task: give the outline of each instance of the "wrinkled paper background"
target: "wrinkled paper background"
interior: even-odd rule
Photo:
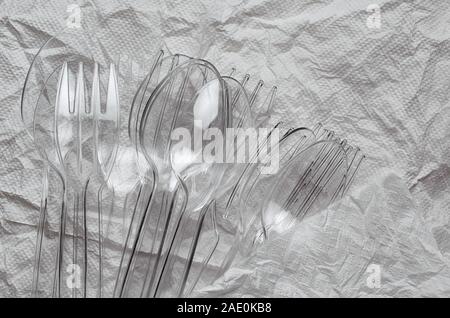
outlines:
[[[93,1],[102,16],[133,20],[142,32],[135,34],[136,39],[149,46],[157,44],[178,52],[211,60],[224,72],[235,66],[240,73],[251,73],[253,84],[260,78],[278,86],[279,92],[273,116],[294,125],[310,126],[319,121],[362,148],[367,158],[352,189],[343,200],[299,224],[294,238],[287,243],[272,240],[247,264],[231,269],[221,281],[202,292],[201,296],[214,296],[219,289],[226,296],[323,297],[387,297],[450,296],[450,4],[445,1],[353,0],[299,1],[295,0],[215,1]],[[24,297],[29,295],[39,202],[42,164],[20,120],[19,107],[21,90],[31,58],[45,39],[58,33],[64,24],[67,6],[77,1],[0,1],[0,297]],[[379,286],[373,286],[369,278],[379,268],[381,280]],[[380,7],[380,26],[373,22],[374,12],[366,8]]]

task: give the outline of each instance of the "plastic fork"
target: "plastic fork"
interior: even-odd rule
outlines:
[[[73,259],[74,264],[78,264],[78,236],[80,227],[83,246],[83,262],[82,266],[83,274],[82,296],[87,297],[88,257],[88,230],[86,198],[89,184],[94,177],[101,176],[101,171],[107,176],[112,165],[117,147],[117,139],[119,123],[119,111],[120,107],[117,83],[116,66],[110,63],[106,92],[106,102],[102,103],[102,99],[99,68],[98,64],[94,63],[93,68],[92,83],[90,101],[85,78],[85,66],[83,62],[79,62],[77,71],[75,88],[71,83],[68,63],[63,64],[59,81],[55,109],[56,147],[62,161],[66,179],[73,191],[75,197],[73,226],[74,230]],[[64,242],[60,242],[60,253],[63,254]],[[110,139],[105,139],[105,130],[110,134]],[[101,239],[99,230],[98,236],[99,244]],[[74,97],[69,92],[75,90]],[[97,221],[101,221],[102,217],[100,214]],[[76,296],[75,288],[72,296]],[[63,198],[67,199],[67,192]],[[81,210],[81,223],[79,220]],[[85,148],[90,149],[87,153]]]
[[[319,141],[295,155],[277,177],[276,182],[272,183],[264,201],[258,208],[258,216],[251,223],[238,247],[244,257],[249,257],[257,248],[261,244],[268,239],[271,233],[283,234],[289,231],[295,222],[299,222],[308,215],[321,211],[336,198],[335,194],[339,191],[342,180],[346,178],[347,166],[347,158],[344,149],[340,143],[332,141]]]

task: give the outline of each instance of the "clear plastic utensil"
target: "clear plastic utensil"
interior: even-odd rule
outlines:
[[[143,162],[148,165],[152,166],[152,175],[156,169],[152,161],[147,162],[142,153],[141,149],[137,143],[140,122],[142,117],[142,112],[149,98],[161,80],[169,72],[175,69],[180,64],[191,58],[180,55],[175,55],[162,58],[162,53],[156,61],[152,70],[146,78],[142,82],[134,98],[132,107],[130,111],[128,123],[129,138],[134,144],[134,148],[141,158],[138,162]],[[130,268],[131,256],[136,245],[140,227],[143,227],[143,218],[148,212],[153,195],[153,188],[148,191],[149,195],[141,199],[142,186],[138,186],[138,197],[135,202],[130,224],[126,238],[119,266],[119,270],[114,289],[114,295],[118,297],[122,293],[124,282]],[[154,187],[154,182],[152,181],[152,187]]]
[[[142,111],[148,100],[159,83],[167,74],[179,65],[191,59],[192,58],[182,55],[170,55],[164,58],[164,52],[160,51],[156,57],[150,71],[142,81],[134,95],[129,112],[128,121],[128,138],[122,142],[112,174],[111,182],[115,181],[117,190],[125,193],[125,198],[123,208],[123,213],[127,210],[131,211],[130,221],[124,222],[125,237],[121,245],[122,246],[120,260],[118,266],[117,273],[114,278],[114,286],[113,295],[119,296],[120,292],[130,261],[131,253],[139,224],[143,216],[149,208],[153,192],[153,172],[152,163],[147,162],[140,148],[137,143],[138,137],[138,129],[142,116]],[[137,198],[130,198],[135,195]]]
[[[280,141],[280,172],[273,176],[265,176],[260,174],[257,165],[253,170],[249,170],[246,182],[240,187],[239,194],[231,198],[226,213],[235,218],[235,215],[241,215],[241,227],[235,235],[235,240],[225,257],[221,256],[222,262],[215,278],[219,279],[231,265],[235,258],[239,261],[249,256],[265,238],[261,233],[270,232],[277,222],[281,222],[281,230],[277,228],[278,232],[282,233],[283,228],[287,231],[291,225],[289,224],[294,218],[288,219],[283,223],[286,214],[280,213],[272,218],[266,217],[270,221],[268,225],[261,222],[261,216],[265,210],[265,202],[261,202],[261,198],[268,198],[275,189],[286,196],[292,193],[295,198],[299,199],[303,191],[295,191],[296,186],[281,187],[283,181],[302,182],[315,175],[315,180],[324,173],[313,173],[308,177],[307,173],[303,174],[306,178],[301,178],[303,172],[311,170],[317,172],[321,167],[334,166],[327,163],[339,162],[335,153],[333,162],[326,154],[332,152],[333,147],[328,147],[327,151],[323,151],[325,145],[313,146],[317,143],[310,144],[314,141],[307,133],[303,138],[302,134],[308,132],[302,129],[288,131]],[[304,161],[305,154],[300,156],[303,152],[308,153],[311,157],[315,157],[314,164],[310,164],[308,169],[292,170],[293,161]],[[332,186],[337,190],[332,192],[334,193],[338,190],[341,179],[336,175],[333,180],[340,181]],[[315,196],[309,202],[314,201],[320,191],[315,190]],[[309,214],[318,209],[313,208],[309,210]],[[310,148],[316,150],[313,155],[311,150],[306,152]],[[330,186],[324,182],[325,185],[329,190]],[[333,145],[340,146],[335,141]],[[259,238],[255,244],[255,237]],[[211,284],[210,280],[205,286]],[[343,163],[333,165],[339,166]]]
[[[232,190],[224,196],[218,198],[220,208],[223,212],[217,216],[218,224],[218,228],[223,228],[222,232],[225,233],[220,250],[225,251],[226,256],[213,256],[213,261],[217,267],[214,277],[216,279],[222,275],[230,266],[236,255],[238,246],[243,234],[247,229],[257,213],[257,204],[261,198],[265,197],[270,186],[277,177],[277,173],[269,174],[266,175],[261,173],[261,167],[263,163],[269,161],[264,157],[275,156],[275,154],[268,152],[262,151],[258,154],[260,158],[257,163],[249,164],[242,173],[238,181]],[[273,128],[284,131],[277,143],[278,153],[276,157],[279,163],[278,171],[282,170],[293,156],[315,142],[315,135],[309,128],[281,129],[282,123]],[[274,136],[270,135],[267,138],[267,143],[275,143],[268,140]],[[276,136],[280,134],[278,130]]]
[[[224,78],[228,84],[231,108],[232,119],[231,124],[233,128],[247,128],[256,129],[268,125],[269,116],[277,91],[277,87],[273,86],[265,99],[261,99],[261,91],[264,85],[263,81],[259,80],[247,99],[247,92],[245,88],[250,80],[250,74],[246,74],[239,83],[234,77],[235,68],[232,73]],[[192,273],[187,270],[183,282],[184,286],[180,290],[179,297],[183,296],[190,295],[199,281],[208,264],[211,260],[216,261],[215,250],[219,244],[223,245],[224,237],[230,236],[238,227],[236,224],[231,226],[224,224],[230,224],[227,215],[217,214],[217,210],[221,211],[222,209],[217,207],[216,199],[209,210],[211,217],[210,226],[205,226],[201,223],[205,229],[199,228],[197,236],[203,247],[210,245],[205,257],[194,255],[195,247],[189,258],[187,265],[190,269],[194,258],[203,257],[203,260],[196,260],[202,264],[196,267]],[[215,195],[218,198],[225,197],[228,191],[232,188],[231,194],[237,190],[236,185],[242,181],[242,177],[245,171],[250,168],[258,158],[258,149],[261,145],[250,150],[248,157],[245,163],[239,163],[234,160],[239,151],[240,146],[245,146],[245,140],[243,145],[237,145],[235,152],[231,152],[232,158],[227,163],[233,162],[234,164],[228,166],[222,179],[220,187]],[[261,130],[258,131],[258,141],[266,139],[265,144],[271,137],[273,129],[277,128],[278,124],[264,132]],[[214,240],[209,236],[208,232],[213,234]],[[240,96],[246,97],[241,101]],[[246,152],[245,147],[241,148]],[[218,221],[223,224],[218,225]]]
[[[110,41],[115,29],[122,28],[125,20],[112,19],[112,24],[110,18],[103,19],[99,16],[98,11],[91,3],[87,2],[81,6],[81,16],[80,25],[73,28],[68,27],[53,37],[47,40],[34,57],[26,77],[21,100],[21,116],[27,130],[31,132],[31,137],[35,139],[33,132],[36,125],[33,121],[38,97],[42,99],[41,92],[46,95],[46,90],[55,94],[57,80],[52,81],[53,88],[45,87],[48,78],[56,68],[61,66],[64,61],[73,62],[92,60],[104,61],[108,59],[105,52],[117,52],[117,41]],[[40,218],[37,231],[36,253],[32,286],[32,294],[37,295],[43,240],[52,238],[43,236],[46,218],[47,188],[47,174],[54,169],[54,165],[49,164],[44,170],[41,198]],[[122,46],[137,55],[143,56],[141,43],[135,43],[129,40],[126,46]],[[59,287],[55,285],[53,296],[59,296]],[[40,150],[43,161],[47,163],[46,154]],[[44,147],[35,140],[36,148],[41,149]],[[127,31],[133,32],[133,25],[128,25]],[[68,202],[62,202],[66,209]],[[56,171],[56,175],[60,175],[60,171]]]
[[[117,71],[115,64],[111,64],[107,67],[102,68],[96,63],[87,64],[79,61],[76,76],[75,91],[73,99],[67,94],[71,89],[69,77],[69,66],[65,62],[62,68],[57,94],[55,125],[56,129],[56,145],[59,152],[67,154],[61,157],[67,179],[74,194],[75,201],[74,212],[74,260],[82,269],[83,278],[82,289],[83,298],[87,296],[88,263],[88,234],[87,193],[90,182],[94,182],[96,177],[101,177],[100,185],[107,179],[114,161],[118,145],[119,123],[119,116],[120,110]],[[82,265],[78,263],[78,234],[81,234],[83,260]],[[99,231],[98,235],[99,245],[101,240],[101,222],[102,216],[100,212],[96,217]],[[106,93],[101,92],[101,87],[106,87]],[[105,79],[106,85],[101,85],[101,79]],[[77,296],[75,288],[72,296]],[[98,255],[101,261],[101,248]],[[64,148],[69,148],[65,152]]]
[[[177,68],[166,77],[149,100],[144,111],[140,129],[140,143],[149,160],[153,161],[158,168],[158,176],[161,198],[168,197],[171,202],[177,197],[183,201],[177,216],[172,215],[173,209],[171,204],[167,205],[170,209],[153,212],[163,215],[165,229],[160,240],[157,262],[147,284],[152,290],[148,289],[148,293],[156,295],[160,286],[161,278],[165,277],[171,266],[168,262],[168,258],[173,252],[175,236],[183,221],[189,218],[183,211],[196,214],[203,208],[215,191],[216,183],[220,178],[223,168],[219,165],[195,160],[202,155],[203,144],[193,149],[189,145],[180,143],[180,138],[177,143],[171,134],[175,130],[188,132],[190,138],[202,134],[205,129],[214,127],[223,132],[226,126],[228,107],[223,81],[215,68],[207,62],[202,60],[191,60]]]
[[[229,125],[238,128],[245,128],[253,126],[252,117],[247,96],[244,88],[233,78],[225,76],[223,78],[227,88],[228,99],[231,105],[230,118]],[[193,244],[186,262],[184,266],[184,272],[180,286],[181,294],[186,283],[187,277],[189,274],[190,263],[192,262],[192,256],[195,252],[196,243]],[[204,208],[200,214],[198,221],[199,226],[193,231],[199,234],[194,235],[194,240],[200,236],[206,215],[206,211],[214,209],[208,209],[208,207],[212,205],[210,204]],[[221,187],[225,186],[228,180],[233,177],[233,172],[238,165],[231,165],[227,164],[223,166],[225,170],[230,172],[228,175],[225,171],[225,176],[222,178]],[[182,228],[182,230],[177,232],[177,236],[183,237],[186,234],[190,235],[193,233],[187,233],[185,228]],[[213,241],[211,252],[207,254],[211,255],[215,245]],[[144,290],[150,287],[144,287],[141,295],[146,293]],[[245,83],[248,78],[247,76],[243,81]],[[151,270],[151,266],[147,266],[148,270]],[[145,277],[149,278],[149,272]],[[216,236],[215,243],[218,239]],[[177,250],[176,246],[173,250]],[[244,165],[242,162],[240,165]],[[147,285],[151,283],[146,283]]]
[[[216,195],[220,202],[218,208],[215,199],[210,210],[211,220],[206,227],[202,221],[197,229],[197,244],[201,244],[202,248],[196,256],[196,244],[192,250],[186,266],[185,275],[182,280],[183,284],[178,296],[185,297],[191,294],[199,281],[205,281],[200,277],[206,269],[209,262],[221,263],[223,257],[215,253],[216,249],[223,251],[228,249],[227,244],[233,241],[237,230],[242,227],[239,223],[240,218],[230,217],[220,203],[224,202],[224,198],[236,194],[239,184],[245,181],[244,175],[262,156],[261,152],[266,148],[275,135],[273,131],[279,128],[277,123],[272,129],[258,130],[258,147],[250,147],[247,160],[243,163],[235,162],[227,167],[219,189]],[[252,91],[248,100],[248,107],[245,88],[251,76],[247,73],[240,83],[230,76],[226,77],[229,90],[232,118],[232,128],[247,128],[256,129],[268,125],[268,116],[275,98],[277,87],[273,86],[265,100],[260,98],[260,93],[264,83],[261,79]],[[235,157],[240,147],[245,145],[245,140],[243,145],[237,144],[236,151],[232,153]],[[204,246],[211,246],[206,254],[204,250]],[[241,95],[245,96],[244,101],[237,100]],[[215,276],[223,271],[219,268]],[[253,110],[258,103],[257,112]],[[193,267],[195,257],[197,265]],[[211,281],[206,281],[203,285],[211,283]],[[260,146],[261,140],[265,144]],[[228,163],[234,161],[229,159]]]
[[[191,268],[192,258],[195,252],[197,243],[206,214],[209,209],[215,190],[221,182],[226,166],[215,161],[205,169],[203,166],[208,163],[206,157],[200,165],[201,169],[193,172],[190,171],[191,167],[177,167],[179,151],[175,146],[171,150],[171,165],[174,170],[186,184],[191,185],[188,188],[188,205],[183,226],[193,221],[195,225],[188,241],[189,248],[184,250],[188,252],[185,258],[176,257],[181,249],[181,243],[182,238],[177,235],[188,231],[182,230],[176,231],[173,239],[176,243],[176,248],[170,249],[168,254],[169,258],[167,261],[168,266],[164,267],[157,283],[154,295],[160,297],[164,295],[181,295],[185,287],[187,277]],[[234,89],[229,79],[223,77],[226,103],[221,110],[216,110],[214,100],[210,100],[211,96],[216,96],[217,92],[216,86],[219,82],[219,78],[208,79],[208,80],[198,93],[198,97],[194,104],[194,114],[196,106],[201,109],[197,109],[198,115],[202,113],[206,120],[210,120],[212,112],[216,115],[221,112],[218,117],[225,116],[229,114],[227,118],[222,118],[222,124],[218,126],[222,136],[226,136],[225,131],[225,127],[233,127],[232,120],[236,119],[236,127],[244,127],[252,121],[248,104],[246,99],[239,99],[243,102],[240,103],[233,99],[233,93],[239,91]],[[180,267],[182,276],[180,281],[173,284],[170,280],[174,267]],[[202,203],[193,208],[189,206],[189,202],[193,202],[196,197],[203,192],[209,194]],[[203,155],[206,156],[206,144],[202,146]],[[225,160],[228,153],[219,159],[220,160]],[[205,100],[201,97],[204,95],[209,97]],[[237,112],[237,115],[231,116],[232,112]],[[194,135],[195,133],[196,124],[194,120]],[[227,106],[234,103],[234,108]],[[219,143],[219,148],[225,145]],[[201,121],[206,121],[202,117]],[[237,148],[241,147],[238,143]],[[216,170],[215,175],[212,171]]]
[[[359,147],[354,147],[348,144],[346,140],[343,146],[346,152],[348,160],[348,168],[346,181],[342,183],[340,191],[335,196],[342,196],[346,194],[366,157]],[[321,123],[317,123],[314,128],[315,133],[318,137],[317,140],[332,140],[337,137],[335,137],[335,132],[325,129]],[[336,140],[340,141],[339,139]]]
[[[62,203],[59,224],[59,231],[58,244],[55,268],[55,272],[52,291],[53,296],[61,296],[61,290],[63,258],[65,230],[67,208],[66,203],[67,199],[66,178],[64,171],[62,156],[65,156],[66,152],[61,153],[61,150],[58,150],[54,141],[57,139],[56,134],[56,125],[55,116],[51,116],[55,111],[55,101],[57,100],[58,74],[59,68],[46,80],[43,89],[39,95],[34,112],[34,128],[33,135],[35,139],[37,147],[42,156],[59,176],[62,181]]]
[[[335,196],[347,170],[345,152],[340,143],[333,141],[320,141],[306,147],[295,154],[284,164],[276,178],[268,181],[263,178],[256,178],[256,182],[249,181],[243,190],[244,194],[240,201],[243,211],[253,216],[246,230],[230,251],[231,255],[226,255],[232,259],[239,250],[239,260],[246,259],[268,238],[274,239],[277,235],[286,235],[292,229],[294,224],[308,215],[319,212],[327,206]],[[260,197],[266,198],[261,202]],[[295,149],[290,146],[286,149]],[[225,263],[223,267],[230,266]],[[256,208],[257,213],[253,213]]]
[[[95,148],[103,144],[104,152],[106,148],[103,142],[98,142],[98,137],[95,132],[101,131],[111,136],[117,135],[118,111],[112,104],[117,105],[117,95],[112,102],[111,97],[107,98],[106,105],[103,101],[101,105],[109,106],[111,110],[107,113],[100,111],[100,88],[97,63],[95,66],[92,91],[95,92],[91,101],[87,101],[88,96],[85,81],[85,73],[83,63],[75,64],[76,73],[70,69],[68,63],[64,63],[62,67],[56,69],[47,80],[44,88],[40,95],[35,114],[35,129],[34,133],[40,142],[41,149],[48,157],[51,164],[60,174],[63,181],[63,206],[60,225],[62,229],[59,240],[58,257],[55,273],[54,289],[57,290],[55,296],[60,295],[60,279],[63,256],[67,215],[67,205],[68,187],[77,188],[83,192],[87,186],[86,176],[94,177],[97,173],[89,166],[96,166],[97,154]],[[76,218],[74,215],[73,253],[77,254],[78,227]],[[113,129],[105,129],[105,123],[112,120]],[[110,81],[108,89],[111,95],[112,87],[115,81]],[[93,123],[98,129],[89,128],[85,126]],[[85,200],[82,199],[80,204],[85,212]],[[95,139],[96,143],[86,149],[86,144],[93,143]],[[113,151],[108,153],[108,157],[112,156]],[[74,214],[78,211],[75,205]],[[56,115],[48,116],[49,112]],[[74,255],[73,262],[78,258]],[[86,230],[86,222],[83,225]],[[83,234],[87,234],[85,229]]]
[[[227,89],[227,94],[230,105],[230,119],[228,123],[231,129],[235,127],[236,131],[230,131],[226,135],[224,162],[224,174],[222,177],[218,191],[223,191],[233,185],[248,162],[252,161],[252,157],[251,149],[246,158],[238,158],[241,153],[246,154],[246,139],[236,135],[236,132],[244,133],[246,129],[254,129],[254,116],[251,111],[250,104],[244,87],[243,86],[248,78],[247,75],[241,83],[229,76],[222,76]],[[193,241],[186,259],[183,269],[177,296],[182,297],[185,293],[185,288],[192,289],[198,280],[206,265],[213,254],[220,240],[220,235],[216,223],[216,202],[213,200],[202,210],[203,214],[199,217],[197,225],[193,230],[186,228],[177,233],[183,237],[193,236]],[[208,217],[208,212],[210,213],[211,225],[214,237],[208,237],[208,244],[202,244],[202,250],[209,245],[208,250],[197,273],[192,272],[192,263],[197,251],[197,246],[199,241],[205,241],[204,234]],[[218,194],[214,194],[215,198]]]
[[[84,278],[83,295],[86,295],[87,265],[86,261],[87,245],[86,194],[88,184],[99,176],[101,185],[99,190],[100,194],[111,170],[118,144],[119,122],[119,87],[121,92],[121,100],[127,105],[127,97],[134,93],[133,82],[126,71],[127,63],[119,64],[122,75],[118,76],[114,65],[99,69],[98,63],[90,62],[91,69],[87,70],[84,62],[73,63],[75,71],[71,71],[67,62],[62,66],[59,82],[55,84],[57,72],[53,74],[53,85],[57,86],[56,93],[54,88],[46,89],[46,95],[47,107],[51,112],[52,108],[51,100],[56,98],[56,106],[53,111],[56,115],[53,126],[56,151],[59,163],[62,163],[64,181],[70,181],[70,185],[79,195],[74,196],[76,200],[74,207],[74,264],[78,264],[77,256],[78,252],[78,231],[80,227],[77,223],[82,223],[82,239],[84,243],[84,257],[83,268]],[[96,222],[99,222],[98,239],[100,245],[102,231],[100,223],[101,219],[101,195],[99,195],[99,214]],[[99,280],[101,286],[101,247],[99,253]],[[82,206],[83,212],[82,222],[78,222],[78,212]],[[76,296],[76,288],[72,288],[73,296]],[[106,86],[106,93],[100,92]],[[87,80],[93,85],[86,85]],[[62,201],[66,205],[66,198]]]
[[[349,189],[357,173],[366,157],[359,147],[355,147],[347,150],[346,149],[348,160],[348,166],[347,177],[346,181],[345,186],[342,186],[342,195],[343,195],[348,192]]]
[[[80,53],[86,47],[83,35],[84,29],[88,28],[84,22],[82,29],[66,29],[56,36],[47,40],[41,47],[33,59],[27,74],[22,93],[21,100],[21,117],[23,122],[42,158],[45,164],[44,168],[41,195],[41,200],[40,215],[37,230],[37,240],[35,254],[35,261],[33,269],[32,294],[37,297],[38,293],[39,274],[41,263],[41,256],[43,240],[44,228],[47,216],[48,176],[51,170],[55,170],[60,182],[64,182],[59,169],[52,169],[56,166],[50,163],[45,152],[34,135],[36,125],[34,121],[36,113],[36,108],[38,103],[43,101],[45,97],[41,96],[48,91],[55,93],[56,87],[52,88],[46,87],[50,76],[55,76],[55,69],[59,67],[65,59],[70,60],[80,57]],[[58,287],[54,289],[53,294],[55,296],[59,295]],[[89,15],[89,4],[85,8],[87,18]],[[61,45],[64,41],[68,45]],[[64,201],[62,205],[67,204]],[[62,207],[60,214],[62,216]]]
[[[251,121],[251,117],[248,117],[249,113],[249,109],[248,100],[245,92],[238,82],[230,78],[224,77],[225,83],[228,83],[227,88],[228,88],[227,92],[229,97],[230,103],[234,105],[234,121],[240,125],[252,126],[248,123],[250,119]],[[144,277],[145,277],[144,281],[146,281],[145,285],[148,285],[154,275],[154,266],[150,263],[144,266],[147,267],[147,272]],[[159,240],[157,238],[154,234],[152,239],[152,237],[148,238],[152,241],[152,247],[150,252],[151,254],[155,246],[159,246],[154,242]],[[161,218],[158,218],[155,232],[158,230],[158,225]],[[145,294],[144,289],[149,288],[144,286],[142,294]],[[240,87],[240,89],[233,89],[236,87]]]
[[[224,136],[226,140],[224,140],[226,153],[224,159],[224,174],[221,180],[220,186],[217,190],[216,197],[229,190],[236,182],[246,165],[253,160],[252,153],[248,152],[246,148],[252,148],[254,144],[247,141],[245,134],[245,129],[250,129],[250,134],[254,132],[257,133],[254,119],[255,115],[252,111],[250,101],[244,86],[248,79],[248,75],[240,82],[229,76],[222,76],[227,88],[228,99],[230,104],[230,117],[227,128],[233,128],[234,130]],[[240,132],[245,137],[238,137],[236,134]],[[255,149],[248,149],[250,151]]]
[[[44,236],[44,228],[47,217],[48,187],[48,179],[50,172],[50,167],[47,160],[43,160],[44,162],[42,177],[42,183],[38,222],[33,269],[33,274],[31,292],[32,297],[39,297],[38,287],[41,259],[41,253]],[[22,122],[28,134],[34,143],[36,143],[34,136],[34,115],[30,122],[27,122],[27,117],[26,113],[31,111],[33,113],[36,106],[37,99],[39,95],[37,90],[33,91],[36,88],[32,86],[33,77],[35,76],[34,71],[34,66],[37,56],[35,56],[27,73],[22,91],[20,105],[20,113]],[[41,153],[41,157],[45,157],[45,154]],[[44,81],[41,79],[37,81]],[[39,53],[42,48],[37,52]],[[48,77],[51,74],[47,74]]]
[[[102,234],[102,254],[106,253],[106,246],[112,255],[102,257],[109,261],[119,253],[119,264],[111,264],[106,278],[103,269],[103,260],[99,266],[100,270],[99,296],[107,295],[114,296],[114,289],[122,274],[122,265],[127,261],[129,242],[133,235],[139,214],[147,207],[152,194],[153,183],[152,168],[137,147],[134,141],[135,135],[133,131],[143,103],[144,95],[138,95],[144,90],[151,92],[155,87],[166,70],[166,65],[171,64],[175,57],[171,56],[164,58],[164,51],[159,51],[155,56],[152,63],[143,65],[130,57],[120,60],[119,68],[117,73],[119,97],[123,116],[128,120],[121,120],[120,132],[128,131],[119,135],[115,159],[110,172],[102,166],[102,173],[106,176],[107,182],[101,185],[97,195],[99,204],[98,211],[109,211],[103,214],[101,230]],[[102,147],[98,147],[99,162],[105,162],[105,156],[101,154]],[[121,224],[120,236],[113,229],[116,224]],[[150,69],[148,74],[141,73],[144,68]],[[120,246],[115,249],[113,242]],[[136,72],[136,67],[140,68],[140,72]],[[108,138],[108,134],[104,134],[105,138]],[[112,204],[107,200],[108,196]]]
[[[258,208],[258,216],[254,219],[246,232],[240,248],[242,255],[248,257],[257,247],[271,236],[288,232],[296,222],[300,221],[307,216],[318,212],[324,209],[336,198],[335,194],[339,191],[342,180],[346,180],[347,167],[347,157],[344,149],[339,142],[331,141],[319,141],[308,147],[293,157],[279,175],[272,185],[269,193],[264,201]]]
[[[97,193],[99,220],[99,271],[98,296],[108,295],[112,296],[114,292],[114,286],[120,275],[120,264],[114,264],[112,260],[120,251],[119,258],[122,263],[127,251],[127,233],[131,233],[134,229],[134,218],[146,205],[147,198],[151,197],[152,189],[152,167],[147,163],[142,154],[136,146],[130,133],[130,124],[136,124],[129,119],[134,110],[139,110],[144,100],[135,93],[140,91],[145,83],[145,88],[149,90],[157,85],[159,78],[165,71],[166,61],[173,60],[174,56],[165,58],[163,52],[159,50],[151,63],[144,62],[133,55],[126,55],[117,57],[114,83],[117,87],[117,94],[107,94],[108,97],[116,95],[118,99],[116,106],[120,105],[121,118],[116,121],[115,131],[111,132],[106,124],[111,121],[111,113],[106,108],[97,115],[102,125],[97,127],[96,135],[97,137],[94,141],[98,165],[96,169],[98,174],[104,182],[100,184]],[[120,234],[114,231],[114,226],[121,224]],[[107,277],[105,275],[104,268],[105,264],[109,265]],[[149,70],[148,75],[143,70]],[[111,77],[106,79],[111,83]],[[114,154],[110,161],[110,154]],[[116,107],[117,113],[120,107]],[[118,242],[119,248],[115,247]],[[110,107],[110,111],[115,109]]]

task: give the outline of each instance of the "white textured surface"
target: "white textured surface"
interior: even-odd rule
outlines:
[[[275,240],[262,249],[248,265],[230,270],[223,281],[204,293],[215,296],[214,289],[228,288],[227,296],[450,296],[450,78],[450,4],[443,1],[348,0],[306,1],[146,1],[140,0],[116,6],[107,1],[94,1],[102,16],[131,20],[138,31],[133,38],[122,38],[120,45],[136,40],[156,51],[159,41],[171,51],[209,59],[224,73],[235,66],[240,74],[251,73],[253,84],[260,78],[280,88],[274,116],[296,125],[307,125],[319,121],[361,147],[368,157],[349,195],[326,211],[304,221],[289,244]],[[27,296],[29,287],[39,199],[41,163],[21,124],[18,111],[21,89],[31,57],[46,37],[55,35],[61,28],[69,1],[14,1],[0,2],[0,297]],[[366,270],[371,263],[381,265],[381,287],[368,289]],[[368,29],[367,20],[372,15],[365,10],[372,3],[381,7],[381,29]]]

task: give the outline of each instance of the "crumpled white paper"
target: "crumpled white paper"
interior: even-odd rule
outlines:
[[[279,91],[273,117],[293,125],[308,126],[320,121],[366,153],[367,159],[348,195],[325,211],[303,221],[287,246],[282,238],[267,243],[253,259],[230,270],[222,280],[200,292],[201,296],[264,296],[285,297],[338,296],[361,297],[450,296],[450,105],[450,61],[448,55],[450,44],[450,2],[409,2],[390,0],[332,0],[317,2],[283,1],[125,1],[120,4],[107,1],[93,1],[101,16],[133,20],[136,27],[135,39],[150,47],[156,43],[171,51],[208,59],[225,73],[236,67],[238,74],[249,73],[254,84],[261,78],[266,82],[267,91],[275,83]],[[67,6],[77,1],[6,1],[0,3],[0,122],[0,297],[29,296],[39,202],[42,164],[20,121],[19,103],[22,86],[32,56],[45,38],[59,33],[67,16]]]

